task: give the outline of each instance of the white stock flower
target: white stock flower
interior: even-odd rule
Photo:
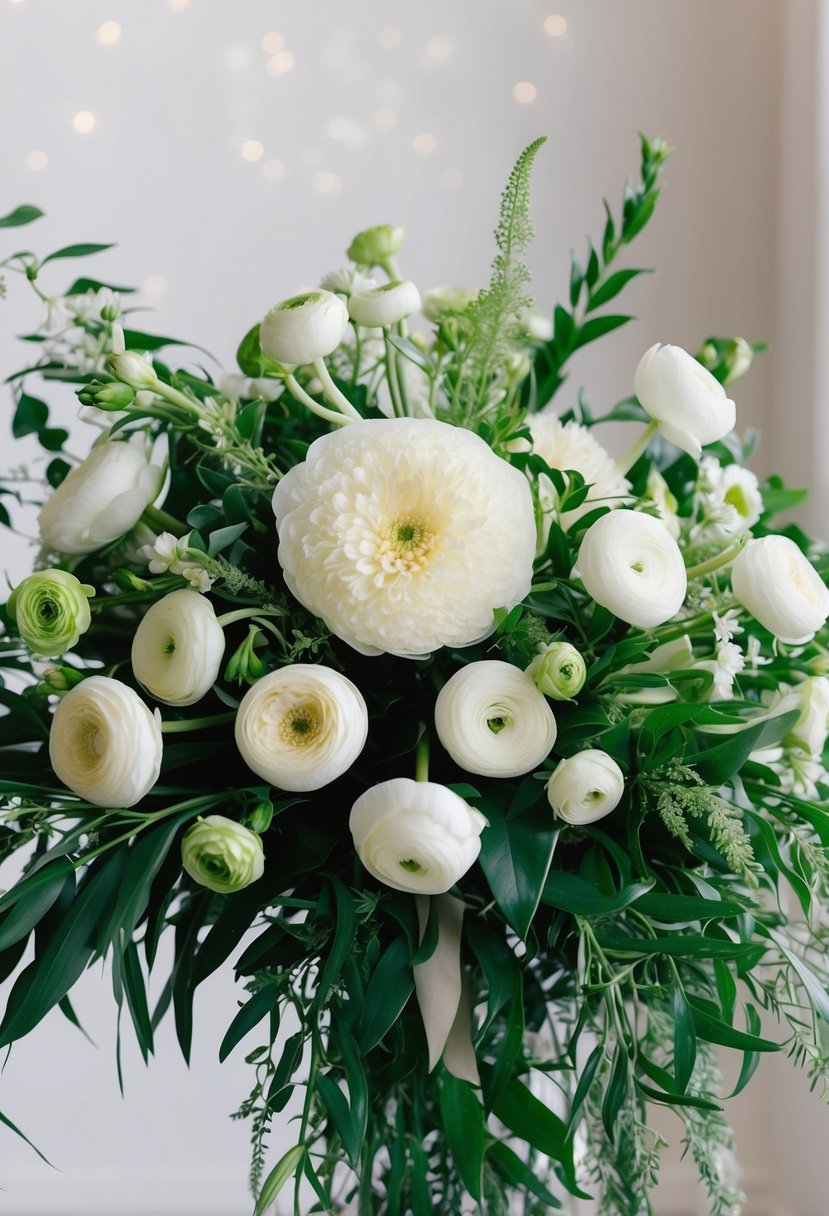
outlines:
[[[598,506],[616,507],[630,492],[630,483],[616,468],[614,460],[596,440],[589,429],[572,420],[563,425],[554,413],[545,411],[528,417],[527,424],[532,436],[532,449],[553,469],[578,471],[592,487],[585,501],[577,507],[561,514],[559,521],[563,529],[567,530],[580,518]],[[541,541],[543,545],[549,532],[550,519],[556,507],[557,493],[549,478],[542,474],[538,480],[539,499],[544,516]]]
[[[737,599],[764,627],[781,641],[795,644],[807,642],[825,622],[829,613],[829,593],[820,576],[795,543],[784,535],[770,535],[750,540],[736,558],[731,568],[732,588]]]
[[[455,793],[440,784],[395,778],[373,786],[358,798],[351,810],[349,825],[357,852],[364,867],[379,881],[397,890],[427,895],[445,893],[467,872],[479,854],[481,833],[488,821]]]
[[[526,673],[508,663],[496,660],[486,660],[472,663],[456,672],[439,692],[435,706],[435,726],[441,742],[456,764],[470,773],[504,778],[518,776],[532,771],[548,756],[555,741],[557,729],[554,715],[546,699]]]
[[[698,661],[693,665],[698,669],[712,672],[713,682],[710,697],[711,701],[731,699],[735,677],[745,669],[745,658],[739,646],[729,640],[719,643],[715,657],[711,659]]]
[[[474,433],[431,419],[398,418],[357,422],[314,441],[304,462],[293,467],[277,485],[272,501],[280,540],[278,555],[289,591],[310,611],[323,619],[333,633],[363,654],[424,655],[444,645],[464,646],[485,637],[492,627],[494,609],[518,604],[529,591],[535,547],[535,525],[531,495],[526,477],[499,457]]]
[[[150,607],[139,624],[132,642],[131,658],[134,675],[139,683],[157,700],[170,705],[184,706],[194,704],[206,694],[217,679],[225,649],[224,633],[210,602],[196,592],[189,590],[179,590],[169,593]]]
[[[158,574],[165,572],[178,560],[180,547],[186,547],[187,537],[178,540],[172,533],[162,531],[151,544],[144,545],[139,551],[139,555],[147,562],[150,572]]]
[[[39,517],[40,535],[45,546],[60,553],[73,554],[90,553],[121,537],[134,526],[147,506],[153,502],[161,488],[162,470],[149,463],[146,447],[141,442],[105,441],[96,445],[84,461],[69,473],[65,479],[52,493],[41,510]]]
[[[151,390],[158,382],[158,377],[154,369],[150,352],[141,353],[133,351],[126,351],[111,354],[106,361],[110,371],[116,379],[136,390]]]
[[[665,479],[655,466],[650,471],[646,485],[646,493],[654,505],[661,521],[675,540],[679,539],[681,527],[679,518],[676,512],[678,503],[676,498],[671,492]]]
[[[786,737],[785,742],[787,746],[801,748],[814,757],[821,758],[829,732],[829,678],[821,677],[807,677],[773,706],[776,713],[799,709],[800,715]]]
[[[624,775],[615,760],[601,749],[588,749],[559,762],[547,785],[548,800],[557,817],[572,825],[581,826],[597,821],[613,811],[621,799],[624,789]]]
[[[648,415],[656,422],[663,437],[695,458],[699,458],[701,447],[721,439],[733,429],[736,418],[735,404],[727,396],[724,388],[707,369],[680,347],[673,345],[661,345],[657,343],[644,354],[636,370],[634,384],[636,395]]]
[[[360,755],[367,737],[368,717],[365,702],[358,688],[342,674],[320,664],[294,664],[272,672],[258,680],[247,692],[238,709],[235,727],[236,745],[251,770],[281,790],[302,792],[320,789],[340,777]]]
[[[355,292],[348,299],[348,310],[351,317],[358,325],[369,328],[385,328],[395,324],[418,312],[421,306],[420,294],[415,284],[410,281],[392,281],[379,286]]]
[[[185,579],[193,589],[203,594],[208,592],[216,578],[201,566],[194,564],[188,564],[182,561],[176,561],[171,567],[171,572],[179,575]]]
[[[158,780],[162,755],[162,737],[158,712],[152,713],[134,690],[117,680],[102,676],[90,676],[64,695],[56,708],[51,724],[49,751],[52,766],[59,779],[82,799],[111,809],[131,807],[142,799]]]
[[[260,346],[264,354],[282,364],[293,365],[311,364],[314,360],[329,355],[340,345],[348,326],[348,311],[341,297],[324,290],[319,290],[292,297],[279,303],[268,312],[260,325]]]
[[[572,577],[581,579],[589,595],[623,621],[641,628],[650,628],[664,623],[676,614],[684,601],[687,585],[685,566],[678,545],[661,522],[651,516],[621,508],[602,516],[589,527],[582,541]]]
[[[733,637],[743,633],[744,629],[739,623],[739,610],[731,608],[720,614],[713,612],[713,616],[715,637],[718,642],[726,643],[731,641]]]

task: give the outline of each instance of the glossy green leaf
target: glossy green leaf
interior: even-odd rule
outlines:
[[[590,294],[586,311],[589,312],[607,303],[618,295],[630,281],[641,275],[653,273],[650,269],[624,269],[613,273],[612,273],[599,284]]]
[[[614,1141],[616,1137],[618,1115],[626,1099],[630,1082],[630,1060],[619,1043],[615,1051],[610,1073],[603,1097],[601,1111],[602,1123],[609,1140]]]
[[[677,976],[675,976],[673,990],[674,1048],[674,1071],[677,1088],[681,1093],[685,1092],[692,1076],[696,1060],[696,1034],[692,1012],[686,999],[684,991]]]
[[[223,1038],[219,1051],[219,1059],[222,1063],[238,1043],[265,1017],[277,1008],[277,993],[273,985],[269,985],[257,992],[239,1009]]]
[[[24,226],[42,217],[45,213],[34,205],[24,203],[0,218],[0,228],[7,228]]]
[[[113,244],[83,243],[66,246],[48,255],[40,261],[42,266],[50,262],[59,259],[89,256],[113,248]]]
[[[697,998],[687,997],[697,1037],[708,1042],[738,1049],[743,1051],[774,1052],[781,1050],[782,1045],[760,1037],[749,1032],[737,1030],[708,1011]]]
[[[265,1180],[255,1205],[254,1216],[262,1216],[271,1208],[284,1185],[296,1172],[302,1165],[306,1152],[304,1145],[297,1145],[286,1152],[273,1168]]]
[[[483,1161],[486,1136],[484,1111],[470,1084],[445,1071],[441,1081],[439,1105],[443,1130],[459,1175],[469,1193],[476,1202],[481,1203]]]
[[[671,957],[683,957],[709,959],[723,958],[734,959],[752,956],[756,951],[756,943],[737,943],[721,938],[713,938],[695,934],[682,935],[667,935],[644,939],[628,937],[620,932],[603,929],[596,934],[602,948],[615,954],[641,956],[664,954]]]
[[[524,1189],[538,1198],[548,1207],[561,1210],[562,1204],[529,1167],[508,1145],[501,1141],[495,1141],[487,1150],[487,1160],[509,1187]]]
[[[407,942],[402,938],[396,938],[382,956],[373,973],[366,989],[364,1014],[360,1030],[359,1039],[361,1049],[365,1054],[379,1043],[397,1019],[408,1001],[414,988],[414,980]]]
[[[579,876],[552,868],[545,883],[542,898],[544,903],[575,915],[587,918],[613,914],[635,903],[652,888],[655,880],[632,884],[613,894],[606,894]]]
[[[493,895],[505,918],[522,939],[526,938],[540,900],[549,869],[558,832],[548,805],[543,804],[529,810],[519,817],[508,819],[486,799],[482,808],[489,821],[489,827],[484,830],[479,860]]]
[[[494,1114],[519,1138],[561,1164],[564,1177],[572,1194],[581,1195],[576,1183],[572,1144],[568,1139],[566,1124],[537,1098],[519,1080],[513,1080],[503,1091],[493,1107]]]
[[[30,932],[52,906],[62,890],[67,879],[74,871],[72,864],[66,857],[59,857],[42,868],[23,878],[0,899],[0,914],[6,913],[0,924],[0,951],[27,936]]]

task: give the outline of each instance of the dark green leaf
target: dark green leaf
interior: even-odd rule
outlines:
[[[459,1175],[469,1193],[477,1203],[481,1203],[483,1161],[486,1135],[485,1122],[483,1109],[470,1084],[446,1072],[441,1082],[439,1101],[443,1130]]]
[[[650,891],[655,880],[632,884],[613,894],[606,894],[592,884],[574,874],[552,869],[544,886],[542,898],[544,903],[576,915],[587,917],[610,915],[638,902],[643,895]]]
[[[219,1051],[219,1059],[222,1063],[238,1043],[266,1016],[273,1013],[277,1005],[277,994],[273,986],[269,985],[253,995],[239,1010],[230,1025],[222,1041]]]
[[[493,895],[505,918],[522,939],[526,938],[540,900],[552,858],[558,831],[546,802],[520,816],[509,820],[488,799],[482,808],[490,826],[483,831],[480,862]]]
[[[685,1093],[693,1072],[696,1059],[696,1036],[692,1012],[685,997],[684,991],[677,976],[674,981],[673,996],[674,1042],[674,1070],[677,1087],[680,1092]]]
[[[47,263],[57,259],[88,256],[115,247],[111,244],[81,243],[83,244],[75,244],[64,247],[48,255],[42,259],[41,265],[46,265]]]
[[[73,865],[65,858],[58,858],[18,882],[0,901],[0,912],[9,910],[0,924],[0,951],[25,938],[51,907],[61,892],[68,877],[73,874]]]
[[[781,1050],[781,1045],[748,1032],[737,1030],[708,1011],[697,998],[687,997],[692,1016],[697,1037],[705,1041],[739,1049],[743,1051],[772,1052]]]
[[[397,1019],[408,1000],[414,987],[414,980],[407,943],[404,938],[396,938],[381,958],[374,971],[366,989],[364,1014],[359,1037],[361,1052],[366,1053],[379,1043]]]
[[[488,1149],[487,1160],[504,1180],[508,1187],[523,1188],[540,1199],[546,1206],[557,1209],[562,1207],[561,1202],[556,1198],[523,1160],[504,1142],[496,1141]]]
[[[42,217],[45,214],[37,207],[30,204],[25,204],[17,207],[11,212],[0,218],[0,228],[6,228],[24,226]]]
[[[648,274],[653,272],[646,269],[628,269],[618,271],[610,275],[599,285],[595,291],[591,291],[588,302],[587,311],[591,311],[609,302],[633,279],[643,274]]]
[[[603,336],[623,326],[635,318],[630,315],[618,315],[610,314],[605,316],[589,318],[579,329],[576,338],[574,349],[578,349]]]
[[[618,1114],[625,1101],[628,1092],[630,1077],[630,1061],[621,1044],[617,1044],[611,1070],[602,1103],[601,1113],[603,1126],[608,1137],[612,1142],[616,1138]]]
[[[296,1172],[303,1162],[306,1151],[304,1145],[298,1145],[287,1151],[266,1178],[257,1200],[254,1211],[254,1216],[262,1216],[271,1208],[284,1185]]]
[[[561,1164],[568,1187],[572,1194],[586,1198],[576,1185],[572,1146],[567,1137],[567,1128],[563,1121],[537,1098],[519,1080],[513,1080],[502,1092],[493,1108],[495,1115],[519,1138]]]

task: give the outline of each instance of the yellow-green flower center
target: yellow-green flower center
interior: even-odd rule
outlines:
[[[318,705],[311,702],[307,702],[293,707],[284,714],[279,725],[279,734],[282,741],[293,747],[306,747],[317,739],[323,729],[323,717]]]

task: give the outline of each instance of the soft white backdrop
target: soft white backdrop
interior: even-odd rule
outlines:
[[[709,333],[772,339],[774,349],[736,391],[740,424],[764,428],[757,469],[822,482],[820,390],[827,380],[821,334],[829,257],[821,229],[823,108],[817,73],[825,27],[821,0],[466,0],[343,4],[337,0],[233,0],[0,0],[0,214],[25,200],[41,205],[48,218],[3,240],[47,252],[69,242],[118,240],[119,248],[82,264],[54,263],[43,285],[58,292],[76,271],[141,287],[140,303],[155,307],[154,329],[199,341],[229,367],[240,336],[271,304],[339,264],[353,231],[379,221],[403,222],[408,232],[403,269],[423,287],[446,281],[479,285],[486,278],[499,193],[515,155],[536,134],[551,136],[537,163],[533,202],[538,235],[531,259],[538,303],[547,310],[566,285],[569,249],[601,230],[603,194],[617,207],[624,178],[637,165],[637,130],[662,135],[678,147],[653,224],[631,253],[629,265],[657,265],[660,273],[633,285],[626,303],[640,320],[580,356],[562,403],[584,382],[602,407],[629,393],[637,357],[655,340],[695,347]],[[0,1137],[4,1210],[16,1215],[245,1213],[246,1129],[226,1117],[247,1091],[247,1068],[235,1057],[219,1069],[216,1050],[236,1000],[227,976],[207,985],[198,998],[193,1067],[183,1067],[168,1027],[149,1073],[126,1048],[126,1102],[119,1097],[113,1067],[113,1015],[106,977],[88,975],[76,1004],[97,1051],[57,1014],[14,1051],[0,1081],[0,1107],[28,1129],[63,1172],[50,1172],[9,1136]],[[777,1060],[769,1065],[736,1111],[751,1211],[756,1216],[823,1216],[819,1153],[829,1122]],[[0,375],[18,369],[27,353],[12,337],[39,324],[40,308],[14,277],[0,309]],[[658,1206],[659,1216],[691,1216],[697,1201],[677,1166]],[[25,572],[28,549],[4,534],[1,565],[13,579]],[[0,421],[3,465],[18,465],[33,449],[10,444],[8,420]]]

